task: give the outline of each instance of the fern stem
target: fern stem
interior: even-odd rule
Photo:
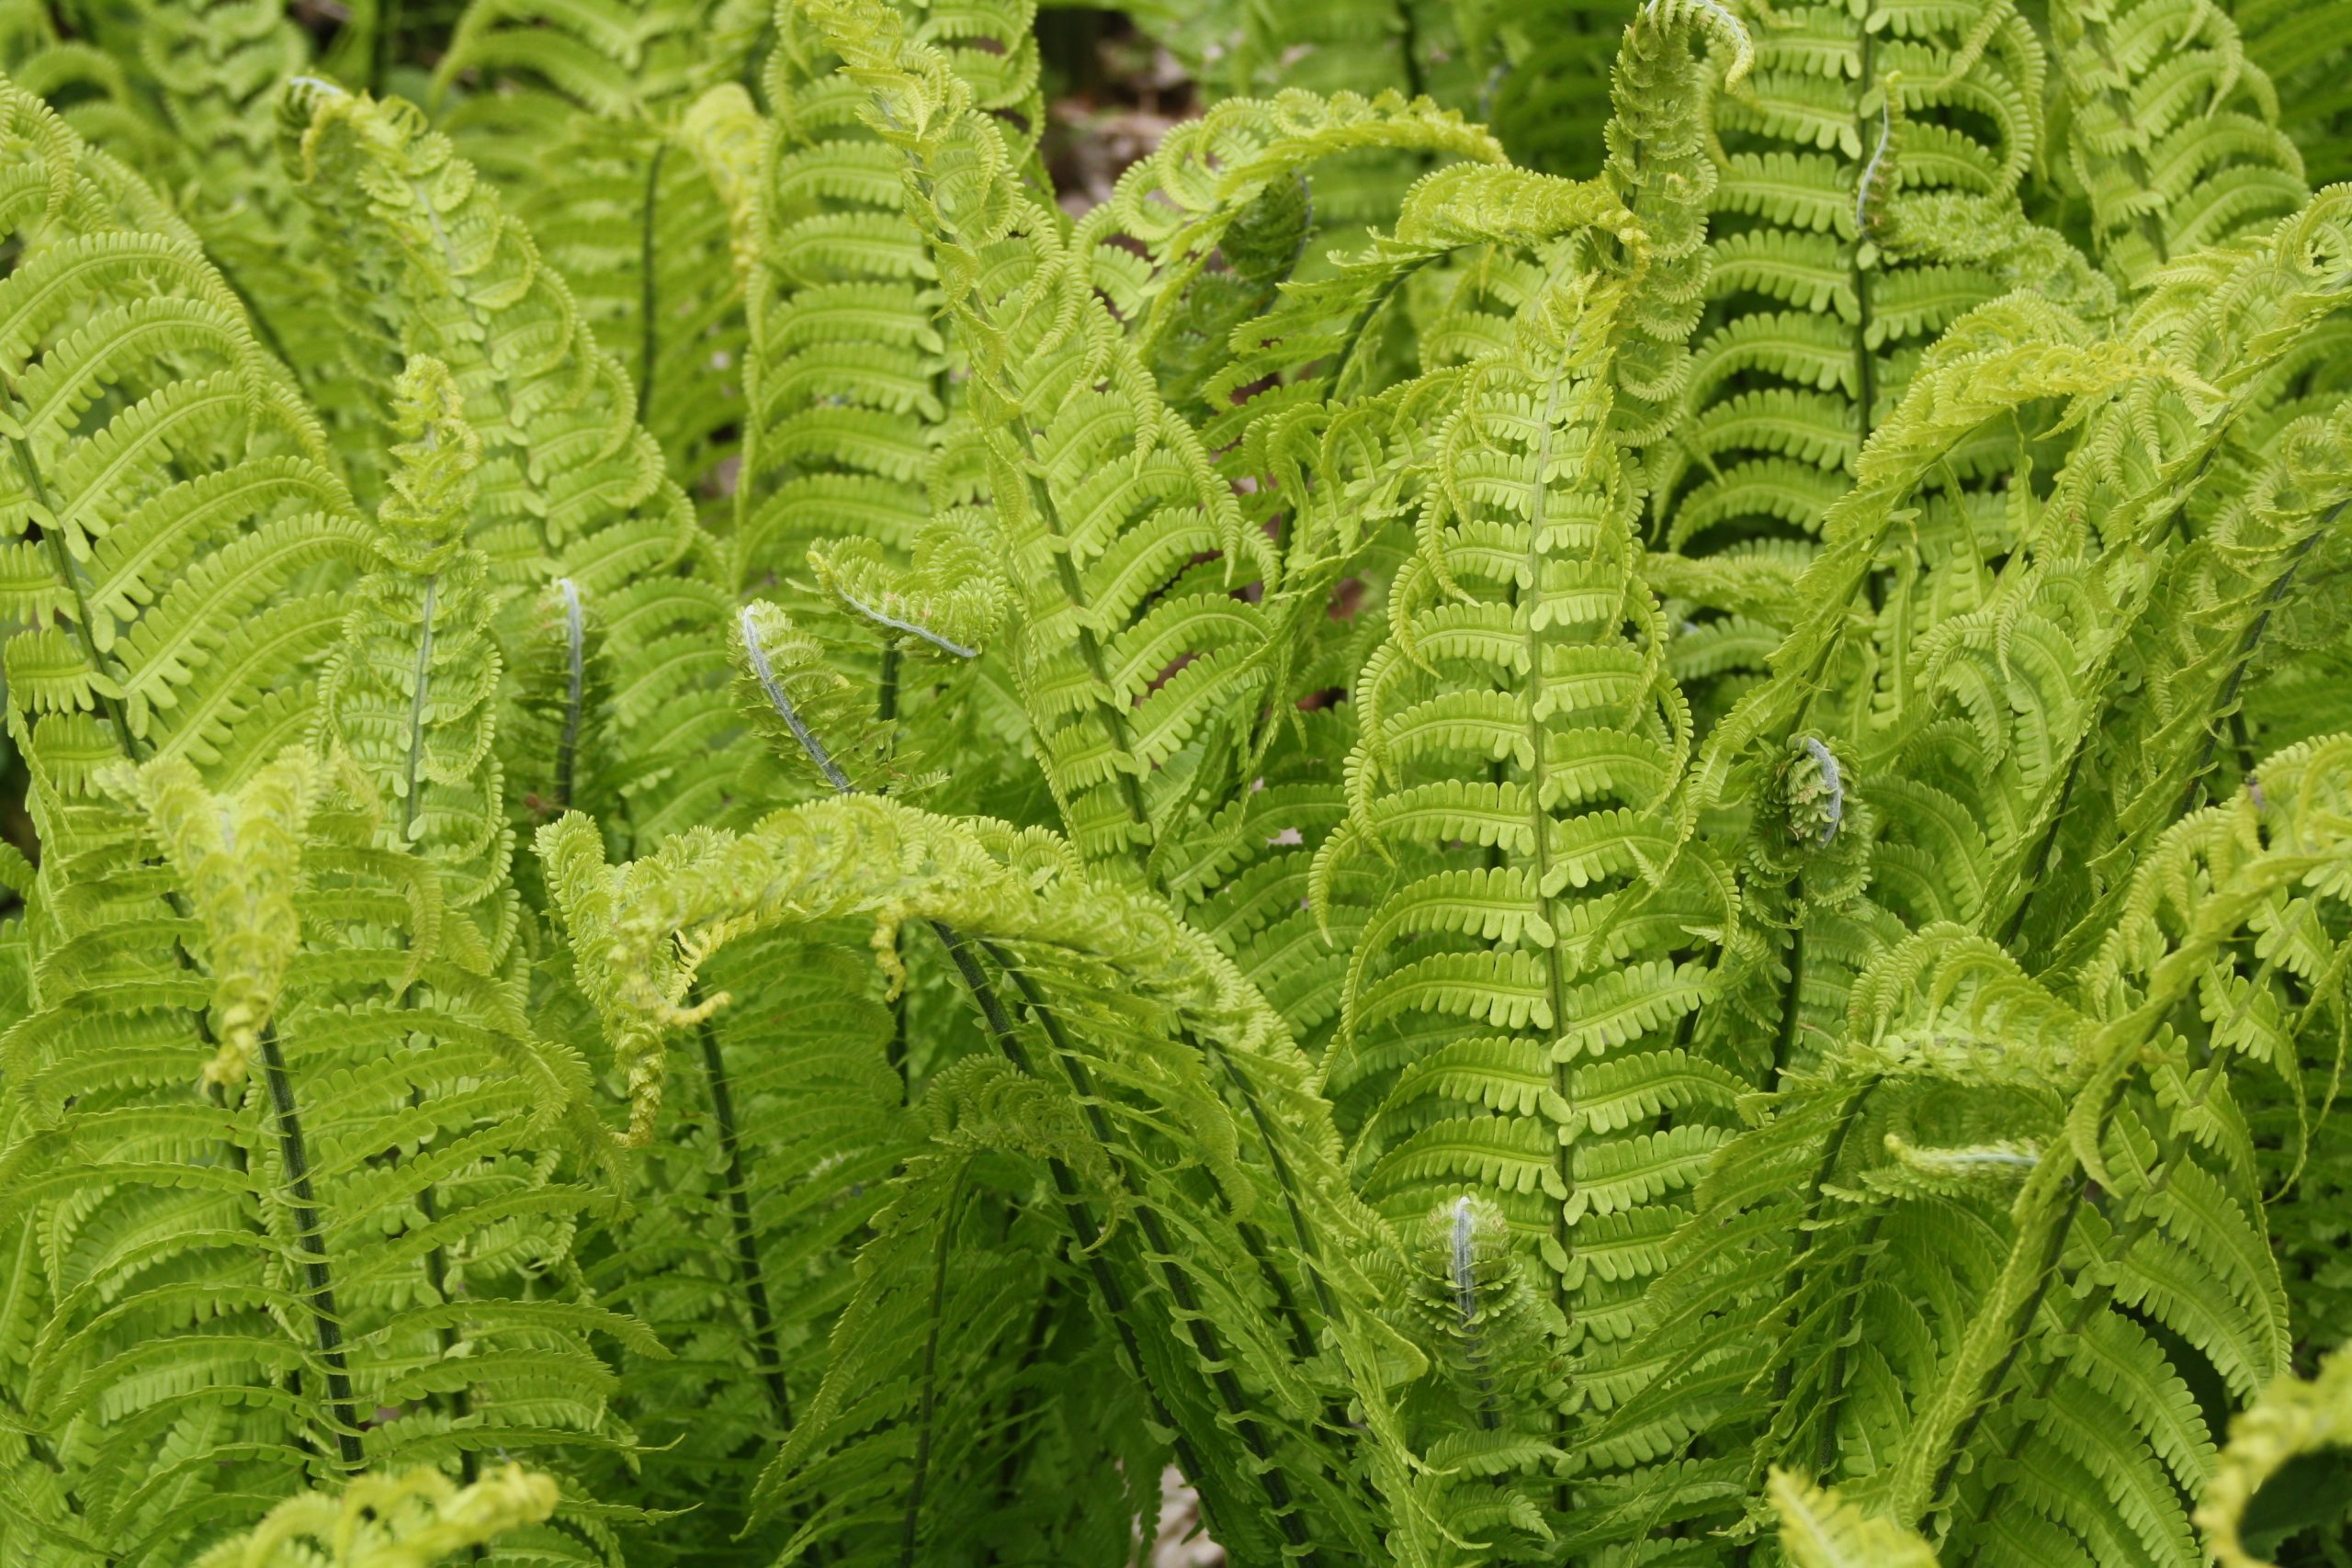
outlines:
[[[899,712],[903,652],[895,638],[884,640],[876,691],[876,714],[882,726],[894,725]],[[907,1056],[909,1042],[908,987],[902,986],[891,998],[892,1033],[886,1053],[887,1063],[907,1087],[907,1098],[911,1100],[911,1089],[908,1078]],[[893,951],[903,958],[904,945],[903,932],[893,932]]]
[[[1553,1303],[1564,1325],[1572,1331],[1576,1321],[1574,1299],[1568,1282],[1576,1238],[1568,1213],[1576,1193],[1575,1144],[1560,1128],[1555,1134],[1554,1174],[1561,1190],[1551,1202],[1551,1236],[1558,1256],[1550,1268]],[[1541,597],[1544,570],[1543,540],[1547,525],[1545,502],[1552,491],[1541,479],[1551,472],[1562,372],[1548,378],[1538,443],[1531,468],[1538,478],[1527,524],[1526,593]],[[1527,791],[1535,887],[1539,897],[1551,881],[1550,852],[1551,822],[1544,804],[1547,793],[1546,739],[1532,695],[1523,705],[1530,748]],[[1567,1029],[1568,979],[1559,947],[1564,935],[1543,950],[1553,1039]],[[1575,1069],[1563,1052],[1550,1051],[1553,1090],[1573,1126],[1577,1088]],[[1526,657],[1538,686],[1544,663],[1537,604],[1526,604]],[[1566,1450],[1573,1418],[1569,1401],[1564,1400],[1554,1415],[1555,1439]],[[1555,898],[1545,898],[1545,916],[1556,934],[1573,930]],[[1565,1513],[1571,1504],[1565,1481],[1555,1488],[1555,1506]]]
[[[1400,0],[1395,9],[1401,64],[1407,98],[1421,97],[1426,90],[1418,53],[1418,36],[1415,7],[1410,0]]]
[[[922,1506],[933,1442],[937,1388],[937,1359],[942,1332],[947,1268],[963,1194],[960,1181],[942,1213],[935,1247],[917,1421],[916,1447],[901,1530],[899,1568],[915,1568]]]
[[[1856,378],[1857,453],[1866,445],[1873,430],[1876,391],[1876,347],[1871,344],[1872,301],[1870,269],[1861,265],[1861,253],[1868,235],[1859,221],[1849,262],[1850,280],[1858,310],[1852,336]],[[1875,85],[1883,92],[1891,91],[1875,81],[1875,32],[1867,17],[1861,25],[1856,107],[1858,135],[1867,140],[1870,132],[1869,117],[1862,107],[1862,99]],[[1867,183],[1871,171],[1865,170],[1858,192],[1858,219],[1868,197]],[[1871,162],[1873,170],[1879,159],[1875,154]]]
[[[1249,1450],[1271,1506],[1291,1545],[1308,1549],[1302,1562],[1317,1561],[1294,1504],[1287,1477],[1277,1464],[1262,1427],[1250,1412],[1246,1393],[1226,1356],[1216,1331],[1202,1314],[1191,1277],[1170,1260],[1159,1264],[1163,1282],[1198,1354],[1212,1371],[1210,1381],[1223,1405],[1229,1424]],[[1095,1139],[1107,1150],[1115,1150],[1107,1119],[1099,1103],[1088,1072],[1031,979],[992,943],[985,950],[1010,976],[1063,1064]],[[1162,1260],[1173,1259],[1172,1244],[1157,1210],[1137,1193],[1133,1207],[1150,1255]],[[1196,1483],[1204,1478],[1187,1471]]]
[[[1804,1215],[1795,1235],[1785,1293],[1791,1304],[1784,1323],[1792,1336],[1803,1322],[1801,1297],[1806,1276],[1805,1262],[1820,1234],[1819,1219],[1827,1197],[1826,1185],[1871,1096],[1883,1080],[1874,1077],[1859,1089],[1824,1144],[1822,1156],[1805,1190],[1808,1195]],[[1783,1359],[1774,1376],[1774,1404],[1786,1401],[1793,1385],[1794,1361]]]
[[[368,90],[372,96],[383,96],[400,18],[398,0],[377,0],[374,25],[370,38],[370,54]]]
[[[435,618],[437,604],[438,572],[428,577],[424,585],[418,648],[414,666],[405,765],[401,841],[404,848],[409,846],[418,811],[418,792],[435,637]]]
[[[1806,957],[1806,913],[1803,899],[1802,873],[1791,877],[1784,891],[1794,911],[1788,957],[1788,973],[1768,1088],[1777,1091],[1790,1062],[1802,1022],[1802,999]]]
[[[567,695],[556,763],[555,803],[558,815],[571,808],[575,784],[577,750],[582,723],[584,677],[584,634],[582,602],[577,585],[570,577],[558,578],[556,585],[564,599],[567,649]]]
[[[656,245],[659,179],[669,144],[664,141],[657,142],[649,164],[644,193],[640,254],[640,348],[635,420],[643,426],[650,403],[658,354]]]
[[[1155,1421],[1171,1433],[1171,1445],[1179,1463],[1188,1475],[1198,1477],[1206,1473],[1199,1454],[1150,1378],[1133,1321],[1133,1307],[1125,1288],[1101,1254],[1102,1234],[1073,1172],[1059,1156],[1048,1156],[1048,1173],[1077,1247],[1120,1342],[1126,1362],[1150,1404]],[[1037,1076],[1009,1015],[961,933],[943,920],[928,923],[944,945],[1006,1061],[1024,1077]]]
[[[413,672],[413,685],[410,710],[401,840],[402,849],[409,848],[420,805],[422,759],[430,692],[439,572],[426,577],[422,602],[418,649]],[[450,1303],[447,1246],[435,1243],[424,1257],[427,1280],[440,1303]],[[453,1421],[463,1424],[471,1418],[470,1388],[462,1384],[449,1391],[448,1404]],[[439,1213],[435,1185],[428,1182],[417,1192],[418,1206],[428,1228],[437,1224]],[[442,1359],[453,1359],[459,1337],[454,1324],[443,1323],[435,1335]],[[461,1476],[468,1485],[479,1479],[480,1458],[469,1447],[460,1456]],[[411,1089],[411,1106],[421,1106],[424,1100],[421,1090]]]
[[[729,1074],[715,1031],[707,1018],[697,1030],[720,1147],[725,1159],[724,1176],[738,1274],[748,1306],[754,1350],[758,1357],[762,1380],[781,1427],[789,1432],[793,1417],[781,1352],[757,1244]]]
[[[302,1129],[290,1078],[275,1028],[263,1030],[260,1037],[266,1085],[271,1098],[297,1240],[302,1250],[301,1264],[320,1356],[323,1363],[338,1453],[345,1470],[357,1471],[364,1461],[330,1267],[326,1258]]]
[[[2209,724],[2203,746],[2175,816],[2185,815],[2196,807],[2205,782],[2219,755],[2221,724],[2224,717],[2235,717],[2242,687],[2269,623],[2316,543],[2330,531],[2348,502],[2339,501],[2298,546],[2264,596],[2264,607],[2244,633],[2231,672],[2216,700],[2214,722]]]

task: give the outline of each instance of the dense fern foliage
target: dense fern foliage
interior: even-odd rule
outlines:
[[[518,0],[284,6],[259,0],[18,0],[0,16],[0,1561],[12,1568],[1135,1564],[1153,1561],[1176,1492],[1233,1564],[2151,1568],[2352,1562],[2352,590],[2351,6],[2266,0],[1157,0],[1125,17],[1204,99],[1091,206],[1049,175],[1080,17],[1016,0]]]

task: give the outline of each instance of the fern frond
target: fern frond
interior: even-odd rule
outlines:
[[[2068,2],[2052,10],[2051,24],[2061,51],[2060,85],[2067,109],[2065,169],[2086,197],[2102,261],[2127,288],[2141,289],[2173,259],[2260,231],[2303,204],[2309,193],[2298,148],[2277,128],[2278,104],[2269,79],[2246,55],[2236,26],[2223,9],[2160,0],[2121,5]]]
[[[1779,1517],[1781,1543],[1792,1562],[1804,1568],[1931,1568],[1938,1562],[1934,1551],[1916,1535],[1863,1515],[1832,1490],[1811,1485],[1787,1471],[1776,1470],[1770,1475],[1770,1499]]]
[[[196,1568],[304,1568],[314,1562],[332,1568],[421,1568],[485,1544],[509,1530],[545,1519],[556,1505],[556,1485],[547,1477],[512,1465],[461,1490],[433,1471],[416,1471],[400,1478],[368,1477],[353,1482],[338,1499],[313,1494],[281,1504],[246,1537],[220,1545],[200,1558]]]

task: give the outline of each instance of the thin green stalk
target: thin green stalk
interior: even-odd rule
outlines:
[[[645,423],[652,395],[658,352],[658,283],[656,268],[659,179],[669,144],[665,141],[657,143],[649,164],[644,193],[640,256],[640,348],[635,418],[639,426]]]
[[[758,1249],[728,1070],[716,1032],[707,1019],[697,1029],[724,1167],[724,1176],[739,1278],[748,1304],[754,1351],[759,1358],[761,1377],[781,1427],[788,1431],[794,1423],[781,1352]]]
[[[1804,902],[1802,873],[1791,878],[1785,891],[1793,912],[1788,963],[1788,976],[1771,1066],[1770,1089],[1777,1091],[1793,1055],[1795,1042],[1802,1026],[1802,1001],[1806,959],[1806,912]]]
[[[577,750],[582,724],[584,678],[584,635],[582,602],[577,585],[570,577],[559,578],[555,584],[564,600],[567,649],[567,696],[556,762],[555,808],[558,815],[571,808],[575,787]]]
[[[912,1463],[912,1475],[902,1520],[900,1568],[915,1568],[920,1535],[921,1516],[934,1436],[938,1352],[942,1331],[947,1267],[963,1193],[960,1182],[944,1210],[935,1247],[917,1422],[916,1449]]]
[[[345,1470],[357,1471],[364,1461],[330,1267],[325,1253],[301,1124],[292,1085],[274,1027],[260,1035],[266,1079],[271,1100],[289,1197],[289,1208],[301,1254],[301,1268],[320,1356],[323,1364],[338,1454]]]

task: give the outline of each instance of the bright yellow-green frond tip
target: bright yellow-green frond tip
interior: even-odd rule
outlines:
[[[314,752],[290,748],[231,795],[208,791],[195,766],[178,756],[158,759],[135,773],[120,770],[119,787],[143,807],[178,886],[189,900],[204,930],[205,957],[212,980],[212,1025],[219,1047],[200,1073],[203,1084],[232,1087],[243,1083],[275,1011],[288,969],[302,941],[297,902],[305,832],[325,772]]]
[[[1938,1560],[1932,1549],[1917,1536],[1888,1521],[1870,1517],[1829,1489],[1819,1487],[1785,1470],[1774,1468],[1769,1483],[1770,1497],[1779,1517],[1781,1540],[1789,1561],[1798,1568],[1937,1568]]]
[[[436,358],[412,357],[394,385],[391,421],[398,443],[391,448],[396,466],[379,514],[382,532],[378,548],[399,568],[421,573],[435,571],[463,544],[476,490],[475,475],[481,460],[481,438],[465,418],[461,394],[447,367]]]
[[[2231,1419],[2229,1438],[2196,1513],[2196,1522],[2206,1532],[2214,1560],[2224,1568],[2270,1568],[2267,1562],[2247,1551],[2239,1534],[2244,1516],[2254,1496],[2268,1480],[2297,1457],[2332,1448],[2352,1448],[2352,1347],[2327,1355],[2313,1380],[2287,1377],[2270,1385],[2252,1405]]]
[[[401,1477],[360,1476],[337,1497],[311,1492],[277,1505],[252,1532],[208,1551],[194,1568],[424,1568],[489,1541],[506,1530],[547,1518],[558,1502],[558,1485],[548,1477],[510,1464],[463,1488],[435,1471],[419,1469]]]

